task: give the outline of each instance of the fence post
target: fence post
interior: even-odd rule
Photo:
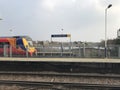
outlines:
[[[98,58],[100,58],[101,57],[100,52],[100,46],[98,46]]]
[[[7,49],[7,45],[4,45],[4,57],[7,57],[8,56]]]
[[[52,54],[53,50],[52,49],[52,45],[49,44],[49,46],[51,50],[50,49],[51,53],[51,56],[54,56]]]
[[[118,46],[118,58],[120,58],[120,46]]]
[[[85,51],[85,43],[83,43],[83,57],[87,56],[84,54],[86,54]]]
[[[81,48],[79,44],[79,57],[81,57]]]
[[[26,46],[26,56],[28,59],[28,46]]]
[[[45,56],[45,46],[43,44],[43,56]]]
[[[61,56],[63,56],[63,44],[61,42]]]
[[[69,46],[70,58],[72,53],[71,46],[71,41]]]
[[[6,46],[4,44],[3,48],[4,46],[3,54],[5,58],[6,55]]]
[[[12,57],[12,46],[10,44],[10,57]]]

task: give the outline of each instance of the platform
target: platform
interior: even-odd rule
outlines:
[[[120,59],[108,59],[92,58],[20,58],[0,57],[0,71],[33,71],[37,72],[40,71],[45,71],[62,72],[67,72],[84,73],[110,73],[114,74],[113,73],[117,74],[119,73],[120,75]]]
[[[13,61],[18,62],[16,61],[21,62],[19,61],[25,62],[23,61],[27,62],[25,61],[32,62],[77,62],[81,63],[79,62],[84,63],[120,63],[120,59],[108,59],[104,58],[106,59],[94,58],[16,58],[4,57],[0,57],[0,61],[11,61],[12,62]]]

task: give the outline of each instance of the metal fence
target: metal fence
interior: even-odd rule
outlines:
[[[32,55],[34,56],[30,56],[27,50],[22,54],[20,53],[15,53],[15,52],[12,47],[13,46],[4,45],[2,49],[0,45],[0,56],[3,57],[70,57],[85,58],[104,58],[105,56],[105,48],[102,46],[86,45],[84,44],[80,45],[76,44],[78,45],[70,44],[50,44],[48,45],[40,45],[35,47],[37,51],[38,52]],[[117,45],[109,45],[107,48],[107,58],[120,58],[120,47],[119,45],[115,46]]]
[[[55,56],[53,57],[57,56],[60,57],[58,56],[65,57],[72,57],[87,58],[105,58],[105,50],[104,46],[102,46],[98,44],[89,44],[81,43],[83,44],[68,43],[61,43],[57,44],[54,44],[40,45],[36,47],[36,48],[38,52],[38,56]],[[120,58],[120,45],[108,45],[107,50],[107,58]]]

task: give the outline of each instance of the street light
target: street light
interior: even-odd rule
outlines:
[[[109,4],[107,8],[105,10],[105,58],[107,58],[107,11],[111,6],[112,8],[112,4]]]

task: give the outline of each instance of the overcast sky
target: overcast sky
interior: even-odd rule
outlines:
[[[108,16],[107,27],[108,25],[107,34],[107,38],[112,39],[117,37],[117,31],[120,27],[120,0],[0,0],[0,16],[3,20],[0,21],[0,36],[22,35],[29,35],[34,40],[50,40],[51,34],[58,34],[65,33],[71,34],[72,38],[72,41],[99,41],[104,40],[105,34],[104,35],[105,29],[105,7],[106,9],[109,4],[112,4],[112,7],[108,9]],[[64,30],[62,32],[61,28],[62,29]]]

